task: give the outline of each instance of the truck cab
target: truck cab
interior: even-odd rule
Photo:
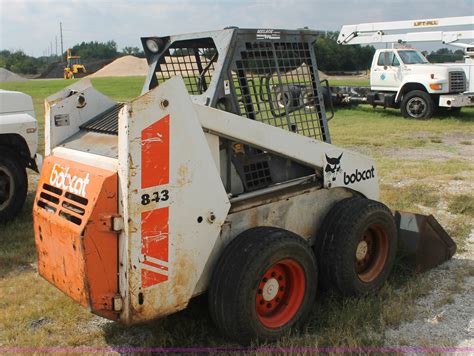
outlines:
[[[25,201],[28,187],[26,168],[28,168],[38,171],[41,165],[42,156],[36,154],[38,145],[37,121],[35,116],[32,98],[28,95],[23,93],[12,91],[0,90],[0,224],[11,220],[19,213]]]
[[[370,85],[373,92],[385,98],[384,102],[388,102],[387,106],[400,107],[405,117],[418,118],[428,118],[432,116],[436,107],[441,106],[454,107],[450,101],[445,99],[444,95],[449,95],[453,98],[467,90],[467,81],[465,71],[460,67],[448,65],[439,65],[431,64],[418,49],[406,48],[393,48],[391,49],[380,49],[376,51],[372,63],[370,75]]]

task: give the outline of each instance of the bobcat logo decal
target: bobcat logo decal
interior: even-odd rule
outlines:
[[[339,157],[335,158],[329,157],[326,154],[326,159],[327,163],[325,167],[325,174],[327,179],[325,180],[330,180],[335,181],[337,177],[337,175],[341,173],[342,171],[341,164],[340,162],[343,155],[343,153],[341,153]]]

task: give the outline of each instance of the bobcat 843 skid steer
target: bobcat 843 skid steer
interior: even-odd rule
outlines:
[[[388,278],[398,250],[414,270],[428,269],[450,258],[455,252],[455,244],[433,217],[391,211],[379,201],[378,172],[373,159],[331,144],[313,46],[317,33],[309,30],[256,30],[231,28],[218,31],[187,35],[141,38],[150,68],[141,96],[129,102],[119,103],[94,90],[87,78],[46,99],[46,155],[34,204],[34,225],[39,274],[94,313],[129,325],[161,317],[184,309],[192,297],[208,292],[211,317],[225,335],[244,343],[256,339],[274,339],[305,321],[314,302],[318,285],[334,289],[345,295],[361,295],[374,292]]]

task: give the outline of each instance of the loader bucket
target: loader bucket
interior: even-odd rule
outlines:
[[[456,251],[456,244],[444,229],[432,215],[428,216],[419,214],[396,211],[395,218],[398,229],[398,253],[405,265],[411,270],[415,272],[422,272],[431,269],[448,260],[453,256]]]

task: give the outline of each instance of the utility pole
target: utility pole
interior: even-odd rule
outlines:
[[[58,55],[58,45],[57,36],[55,36],[55,52],[57,58]]]
[[[60,22],[60,34],[61,50],[61,62],[63,62],[63,56],[64,52],[63,47],[63,39],[62,26],[62,22]]]

